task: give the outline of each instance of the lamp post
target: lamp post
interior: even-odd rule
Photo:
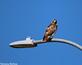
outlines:
[[[25,40],[17,41],[10,43],[10,47],[17,48],[30,48],[35,47],[39,44],[41,44],[48,43],[42,40],[34,40],[30,38],[28,38]],[[82,50],[82,46],[74,42],[67,40],[58,38],[54,38],[50,41],[48,42],[58,42],[68,44],[80,49],[81,50]]]
[[[51,38],[53,37],[53,33],[57,30],[58,25],[57,24],[57,20],[55,18],[50,24],[45,31],[45,33],[43,39],[44,40],[34,40],[29,37],[30,38],[26,38],[26,40],[23,40],[10,43],[10,47],[17,48],[29,48],[36,47],[38,43],[39,44],[42,44],[48,42],[62,42],[76,47],[80,49],[81,50],[82,50],[82,46],[78,44],[68,40],[57,38]]]

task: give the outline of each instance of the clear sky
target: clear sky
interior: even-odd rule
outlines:
[[[14,41],[18,40],[22,40],[27,38],[26,37],[30,36],[34,39],[36,40],[38,39],[42,39],[44,34],[44,32],[46,28],[54,18],[57,19],[58,24],[58,28],[57,33],[53,36],[57,38],[62,38],[70,40],[75,42],[81,45],[82,45],[82,10],[82,0],[0,0],[0,63],[17,63],[19,65],[82,65],[82,51],[72,46],[66,44],[62,44],[58,42],[53,43],[49,44],[50,43],[38,45],[36,48],[24,48],[18,49],[9,47],[9,44]]]

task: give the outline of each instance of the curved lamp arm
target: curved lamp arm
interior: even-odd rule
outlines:
[[[25,40],[17,41],[10,43],[10,47],[17,48],[30,48],[38,46],[36,45],[39,44],[48,43],[42,40],[31,40],[33,39],[26,40],[28,39]],[[82,46],[74,42],[67,40],[58,38],[54,38],[50,41],[48,42],[61,42],[71,45],[80,49],[81,50],[82,50]]]
[[[80,49],[81,50],[82,50],[82,46],[74,42],[67,40],[58,38],[54,38],[50,41],[48,42],[61,42],[71,45]],[[34,41],[34,44],[40,44],[45,43],[45,42],[41,40],[36,40],[38,41]]]

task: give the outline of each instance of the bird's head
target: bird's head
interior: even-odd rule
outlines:
[[[52,24],[56,24],[55,25],[57,24],[57,20],[55,18],[52,22]]]

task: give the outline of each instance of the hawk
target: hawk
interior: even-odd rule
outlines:
[[[55,18],[47,28],[44,35],[43,40],[43,41],[47,42],[51,40],[55,31],[57,30],[57,20]]]

